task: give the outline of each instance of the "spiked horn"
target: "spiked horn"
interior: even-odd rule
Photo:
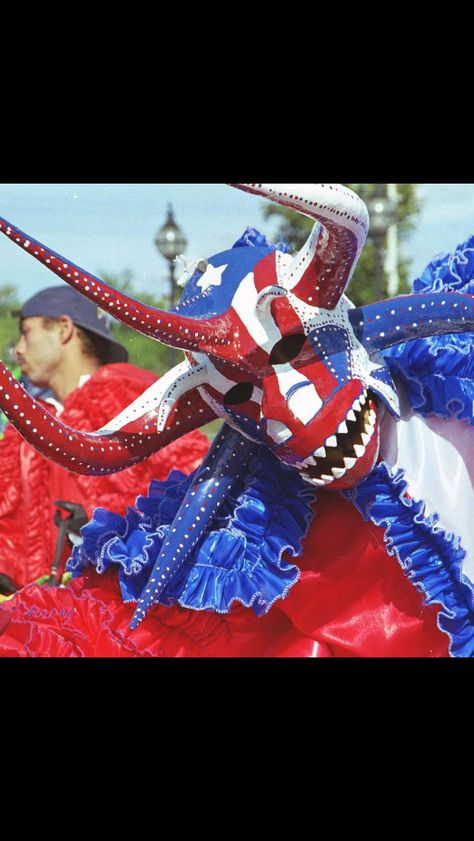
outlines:
[[[173,522],[170,526],[160,553],[154,565],[150,578],[141,595],[130,625],[132,631],[143,621],[149,608],[160,601],[166,589],[183,567],[201,538],[209,529],[211,523],[223,500],[231,494],[235,485],[244,473],[251,458],[260,446],[246,439],[236,431],[225,425],[215,440],[188,491]]]
[[[304,184],[288,185],[266,184],[231,184],[230,186],[261,196],[317,220],[308,240],[286,271],[280,284],[304,301],[314,306],[333,309],[337,304],[349,282],[368,233],[369,218],[365,204],[355,193],[339,184]]]
[[[33,399],[20,385],[5,366],[0,361],[0,406],[21,435],[44,456],[73,472],[89,475],[101,475],[120,471],[142,461],[180,436],[216,418],[215,412],[203,401],[196,388],[179,398],[173,411],[162,431],[156,432],[157,416],[163,398],[169,391],[169,380],[163,384],[161,396],[157,389],[154,402],[143,403],[143,395],[133,404],[130,419],[122,418],[121,424],[110,423],[111,429],[92,433],[79,432],[66,425],[48,411],[43,404]],[[138,404],[142,405],[141,416],[136,410]]]
[[[456,292],[438,292],[434,293],[408,295],[352,309],[348,314],[358,340],[370,351],[378,351],[396,344],[414,339],[448,333],[470,332],[474,330],[474,296]]]
[[[87,272],[26,234],[0,216],[0,231],[71,286],[76,289],[106,312],[133,329],[167,345],[185,350],[199,350],[209,352],[225,343],[228,326],[222,318],[198,319],[171,312],[164,311],[143,304],[108,285],[99,278]]]

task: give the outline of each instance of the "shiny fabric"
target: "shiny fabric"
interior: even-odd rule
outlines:
[[[437,626],[450,636],[450,654],[457,657],[474,657],[474,596],[472,584],[463,573],[462,566],[466,553],[458,536],[443,530],[436,512],[426,515],[425,502],[414,499],[409,493],[403,470],[392,471],[382,462],[358,487],[345,494],[368,521],[384,527],[387,552],[397,558],[406,577],[424,596],[426,605],[441,605]]]
[[[196,610],[211,610],[221,613],[228,613],[235,601],[249,607],[258,615],[266,614],[277,600],[284,598],[299,576],[298,566],[284,559],[301,555],[301,542],[314,515],[311,506],[316,494],[296,472],[282,464],[265,447],[260,447],[250,462],[248,471],[236,486],[235,493],[226,497],[212,527],[203,536],[181,569],[160,597],[160,603],[166,605],[176,604]],[[129,510],[124,518],[100,508],[95,511],[92,521],[82,528],[83,544],[75,548],[66,568],[77,576],[93,565],[101,575],[111,567],[117,569],[122,595],[125,601],[138,601],[141,592],[146,589],[157,557],[169,534],[188,491],[195,483],[194,474],[187,479],[174,470],[166,482],[152,482],[148,496],[139,496],[135,508]]]
[[[0,637],[0,656],[161,657],[448,657],[448,637],[437,628],[437,607],[423,607],[423,598],[404,576],[396,559],[386,553],[383,529],[365,521],[354,506],[337,493],[320,492],[316,515],[303,545],[304,549],[300,562],[301,576],[286,598],[275,603],[270,612],[260,617],[238,604],[227,614],[185,609],[178,605],[154,607],[140,627],[132,632],[128,626],[135,606],[123,603],[117,576],[112,569],[101,575],[90,569],[66,588],[40,588],[32,584],[0,607],[0,622],[4,629]]]
[[[10,576],[19,587],[50,572],[57,536],[57,529],[53,521],[56,500],[81,502],[90,518],[95,506],[100,503],[117,512],[124,513],[127,506],[132,504],[140,491],[145,492],[152,478],[165,478],[174,466],[188,473],[195,469],[208,449],[208,439],[198,430],[173,443],[144,462],[117,474],[97,477],[73,474],[43,457],[35,450],[9,424],[0,443],[0,572]],[[118,363],[101,367],[83,386],[70,394],[65,403],[61,417],[70,426],[86,431],[97,429],[119,412],[156,380],[155,374],[125,363]]]
[[[232,499],[223,521],[213,525],[203,558],[206,573],[197,570],[196,590],[188,592],[190,608],[177,604],[192,577],[192,568],[186,569],[167,605],[155,606],[137,630],[128,627],[135,605],[123,602],[135,599],[132,573],[147,575],[146,550],[163,539],[168,524],[162,515],[169,501],[156,507],[154,490],[128,515],[97,513],[88,534],[89,543],[75,571],[83,573],[68,588],[52,590],[27,587],[0,608],[0,654],[6,656],[117,656],[260,657],[264,656],[423,657],[472,656],[474,623],[472,591],[461,570],[466,553],[459,536],[447,534],[433,512],[426,514],[424,502],[414,499],[402,473],[380,463],[355,489],[344,494],[321,490],[313,509],[315,515],[306,538],[300,529],[303,552],[297,563],[301,575],[280,588],[271,610],[259,616],[231,598],[243,581],[248,603],[252,604],[251,569],[239,564],[235,526],[238,499]],[[465,421],[471,422],[472,408],[469,336],[416,340],[386,354],[404,381],[411,407],[431,414],[440,399],[445,418],[466,411]],[[255,467],[241,493],[252,487],[269,488],[274,495],[262,508],[260,552],[263,545],[278,559],[280,543],[272,548],[270,521],[276,507],[280,541],[286,527],[285,512],[299,497],[285,481],[279,488],[273,469]],[[470,272],[470,245],[434,264],[432,280],[440,290],[447,272],[455,283],[464,284],[463,270]],[[248,532],[238,523],[245,560],[254,522],[250,516]],[[218,585],[221,560],[228,562],[225,577],[233,582],[229,591]],[[274,569],[261,563],[261,576],[269,582]],[[282,554],[281,571],[291,571],[293,564]],[[175,474],[170,478],[179,496],[182,480]],[[142,517],[151,517],[150,528],[141,529]],[[238,584],[228,573],[239,570]],[[171,519],[176,509],[170,503],[168,515]],[[266,607],[273,602],[269,591]],[[427,407],[416,401],[421,395]]]

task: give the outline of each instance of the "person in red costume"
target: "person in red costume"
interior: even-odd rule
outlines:
[[[146,492],[152,479],[165,479],[173,467],[189,473],[200,463],[208,448],[208,439],[198,431],[190,433],[147,460],[119,474],[99,476],[79,476],[40,456],[9,424],[0,443],[0,591],[7,595],[17,588],[50,574],[58,539],[58,513],[57,500],[83,507],[87,521],[97,504],[106,505],[121,513],[134,503],[137,493]],[[48,410],[73,427],[86,431],[97,429],[122,410],[157,379],[153,373],[129,364],[127,349],[112,338],[107,316],[97,307],[71,288],[51,287],[41,291],[28,300],[17,314],[20,318],[20,337],[14,351],[22,372],[33,385],[55,395],[46,399]],[[65,540],[58,574],[71,551],[71,544]]]

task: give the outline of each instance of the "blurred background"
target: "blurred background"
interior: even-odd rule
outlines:
[[[223,184],[0,184],[0,215],[74,263],[142,301],[164,308],[178,301],[181,291],[175,284],[183,270],[174,260],[181,253],[190,261],[205,258],[230,248],[248,226],[257,227],[273,242],[283,238],[293,249],[301,246],[311,228],[312,221]],[[371,220],[370,234],[347,295],[356,305],[409,291],[411,283],[435,254],[450,250],[474,232],[474,184],[349,184],[368,204]],[[11,349],[18,336],[18,323],[8,312],[45,286],[61,284],[58,278],[3,237],[0,242],[0,356],[13,369]],[[132,362],[161,374],[178,361],[181,356],[115,322],[113,332],[128,348]]]

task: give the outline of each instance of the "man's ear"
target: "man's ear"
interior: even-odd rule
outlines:
[[[58,320],[60,332],[60,337],[63,344],[69,343],[74,334],[75,326],[71,318],[67,315],[61,315]]]

